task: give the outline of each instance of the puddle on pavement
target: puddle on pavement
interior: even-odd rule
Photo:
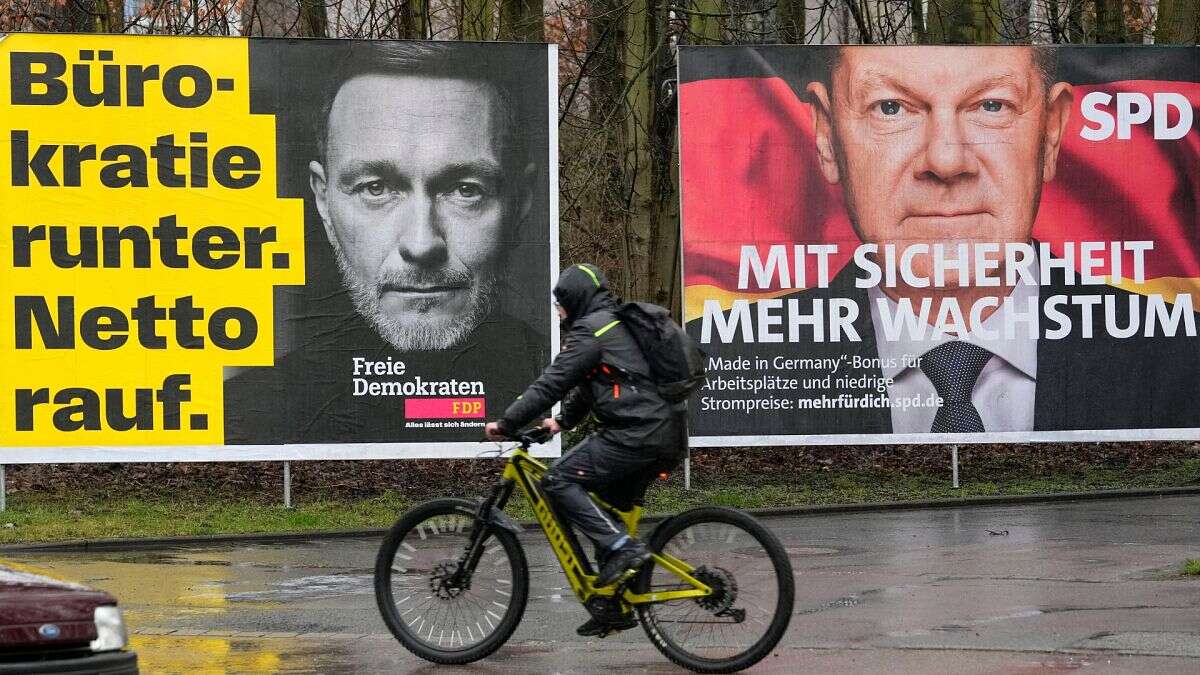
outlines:
[[[236,577],[229,566],[198,565],[177,566],[145,562],[127,562],[124,556],[118,556],[121,560],[116,562],[111,558],[90,559],[77,556],[67,558],[58,557],[45,560],[34,560],[24,563],[22,567],[51,577],[85,581],[92,586],[110,593],[125,607],[148,606],[171,607],[178,610],[222,608],[228,605],[223,590],[212,582],[229,581]],[[157,559],[162,556],[132,556],[141,560]]]
[[[410,655],[390,637],[364,637],[325,635],[282,637],[158,636],[134,635],[130,647],[138,653],[140,671],[144,674],[230,675],[248,673],[346,675],[365,673],[402,672],[412,675],[439,675],[447,671],[446,667],[421,661]],[[560,645],[548,643],[507,644],[487,659],[466,668],[477,675],[527,673],[529,657],[545,657],[559,651]],[[671,664],[658,661],[656,655],[649,655],[655,661],[638,667],[636,672],[665,674],[679,672]]]
[[[978,627],[1001,622],[1035,617],[1046,614],[1048,610],[1030,608],[1018,610],[1008,614],[963,621],[959,623],[944,625],[931,630],[943,632],[966,632],[974,630]]]
[[[1058,657],[1042,661],[1039,665],[1043,670],[1043,672],[1066,672],[1078,670],[1091,665],[1090,661],[1079,658],[1067,656],[1068,657]]]
[[[235,602],[271,600],[283,601],[300,599],[323,598],[362,593],[369,594],[374,592],[373,575],[349,575],[325,575],[294,578],[271,583],[266,590],[225,594],[228,601]]]
[[[786,546],[785,550],[789,557],[794,556],[810,556],[833,555],[842,553],[841,549],[825,547],[814,547]]]
[[[183,551],[176,552],[170,551],[135,551],[105,552],[89,554],[87,559],[99,562],[106,562],[132,564],[165,565],[231,565],[230,561],[224,557],[189,557],[187,552]]]
[[[291,640],[251,640],[201,636],[136,636],[131,636],[131,647],[138,655],[140,672],[144,674],[177,674],[182,673],[212,675],[231,673],[246,673],[317,672],[315,657],[304,653],[302,646]]]

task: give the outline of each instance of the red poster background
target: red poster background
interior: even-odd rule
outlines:
[[[835,243],[840,247],[831,276],[848,260],[859,242],[846,217],[840,188],[824,181],[816,162],[811,107],[780,77],[695,80],[680,87],[681,162],[685,287],[706,287],[708,298],[716,290],[737,295],[738,254],[742,244]],[[1089,91],[1152,93],[1165,90],[1187,96],[1194,109],[1200,106],[1200,83],[1130,80],[1075,87],[1075,105],[1058,163],[1058,176],[1045,186],[1033,237],[1058,247],[1063,241],[1154,240],[1155,250],[1147,259],[1147,285],[1178,291],[1190,287],[1200,292],[1200,239],[1198,211],[1200,192],[1200,135],[1194,129],[1181,140],[1155,141],[1150,124],[1135,126],[1130,140],[1085,141],[1079,134],[1084,122],[1077,105]],[[815,268],[808,270],[807,279],[815,278]],[[688,319],[699,314],[689,308]]]

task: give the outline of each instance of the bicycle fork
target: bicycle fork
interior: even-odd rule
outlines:
[[[515,488],[515,482],[509,478],[498,483],[489,496],[480,503],[476,511],[467,545],[458,562],[458,567],[450,580],[461,588],[469,588],[472,576],[482,556],[484,549],[483,544],[489,528],[495,526],[517,533],[522,529],[502,511]]]

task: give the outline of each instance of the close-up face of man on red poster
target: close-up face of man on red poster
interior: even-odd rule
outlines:
[[[821,171],[828,182],[841,185],[850,221],[863,242],[904,247],[911,244],[1029,242],[1044,182],[1052,181],[1071,106],[1071,85],[1053,81],[1053,72],[1034,49],[911,48],[877,49],[848,47],[836,51],[828,81],[812,81],[806,89],[815,100],[816,146]],[[933,275],[928,256],[914,259],[914,272],[924,279]],[[894,294],[919,296],[923,291],[901,285]],[[948,270],[948,287],[959,292],[956,270]]]

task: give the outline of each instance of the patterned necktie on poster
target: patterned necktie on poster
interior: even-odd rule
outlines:
[[[926,352],[921,361],[920,367],[932,383],[943,401],[935,416],[931,429],[932,433],[984,432],[985,428],[978,411],[971,401],[971,395],[982,369],[993,356],[991,352],[970,343],[956,341],[943,344]]]

